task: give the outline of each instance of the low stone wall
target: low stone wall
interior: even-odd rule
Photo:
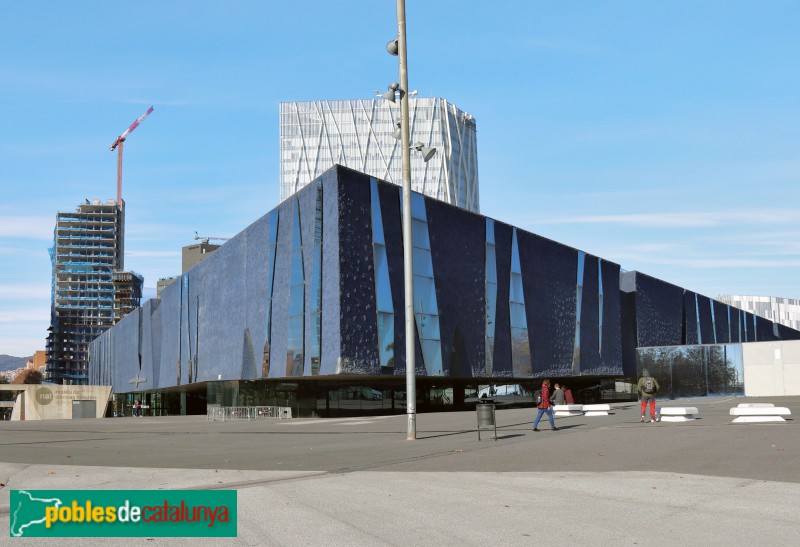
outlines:
[[[800,395],[800,341],[784,341],[780,342],[767,342],[743,344],[744,383],[746,396],[793,396]]]
[[[86,418],[100,418],[104,417],[111,392],[111,386],[67,386],[46,384],[38,385],[23,384],[19,385],[0,385],[0,390],[22,392],[17,395],[10,420],[40,420]]]

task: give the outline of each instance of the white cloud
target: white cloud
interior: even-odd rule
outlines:
[[[126,257],[143,258],[177,258],[181,257],[181,251],[147,251],[143,250],[141,251],[126,251],[125,255]]]
[[[50,318],[49,304],[38,304],[34,306],[27,304],[19,309],[14,309],[3,302],[0,306],[0,343],[0,354],[6,354],[16,356],[30,356],[37,350],[44,350]]]
[[[49,305],[45,306],[39,305],[35,307],[27,306],[21,309],[8,309],[7,305],[0,314],[0,323],[6,323],[19,324],[27,322],[43,322],[48,326],[50,321],[50,310]]]
[[[651,264],[679,266],[686,269],[743,268],[773,269],[784,268],[796,268],[800,266],[800,258],[784,259],[776,256],[770,257],[757,257],[749,258],[744,256],[726,257],[702,256],[687,256],[686,254],[657,252],[648,253],[634,247],[625,251],[613,253],[613,260],[623,262],[625,269],[640,269],[639,264]]]
[[[7,338],[0,336],[0,354],[9,355],[19,357],[27,357],[31,356],[38,350],[45,350],[46,331],[41,338],[36,338],[32,337],[28,338],[11,337]]]
[[[715,227],[732,224],[740,225],[745,224],[795,224],[800,222],[800,210],[756,210],[754,211],[696,212],[674,212],[598,215],[566,216],[543,218],[530,221],[529,224],[616,224],[633,226],[674,228]]]
[[[0,285],[0,299],[27,299],[36,298],[49,299],[51,295],[51,288],[48,284],[6,284]]]
[[[48,240],[52,242],[55,223],[53,216],[13,216],[3,215],[0,219],[0,237],[9,237]]]
[[[41,246],[32,248],[25,248],[9,246],[0,247],[0,255],[7,256],[17,256],[45,258],[49,260],[48,248],[45,244]]]

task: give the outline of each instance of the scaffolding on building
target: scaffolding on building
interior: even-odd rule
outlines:
[[[60,384],[83,385],[88,382],[88,344],[131,311],[140,305],[143,281],[142,275],[124,271],[124,203],[118,204],[113,200],[88,202],[79,205],[75,212],[58,212],[54,240],[50,253],[52,268],[51,307],[51,323],[47,340],[47,358],[46,380]]]

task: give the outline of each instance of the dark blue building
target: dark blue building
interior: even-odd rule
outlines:
[[[400,188],[338,165],[241,232],[163,291],[161,300],[151,300],[93,342],[90,351],[90,383],[111,384],[115,393],[145,399],[157,413],[205,412],[205,404],[293,406],[297,415],[405,412],[405,341]],[[799,333],[643,274],[620,271],[620,265],[503,223],[414,193],[412,200],[418,409],[423,410],[464,409],[483,392],[496,391],[505,404],[529,404],[538,379],[549,377],[567,383],[585,400],[631,398],[631,393],[618,387],[636,376],[636,347],[792,338]]]

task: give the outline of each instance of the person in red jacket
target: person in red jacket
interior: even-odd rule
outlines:
[[[550,394],[550,382],[548,378],[542,381],[541,396],[541,404],[539,402],[537,414],[533,426],[533,431],[538,432],[539,430],[537,426],[543,414],[547,413],[550,424],[553,431],[558,431],[559,429],[555,425],[551,407]]]
[[[566,402],[566,404],[570,405],[574,404],[574,400],[572,392],[567,386],[562,385],[562,389],[564,393]]]

